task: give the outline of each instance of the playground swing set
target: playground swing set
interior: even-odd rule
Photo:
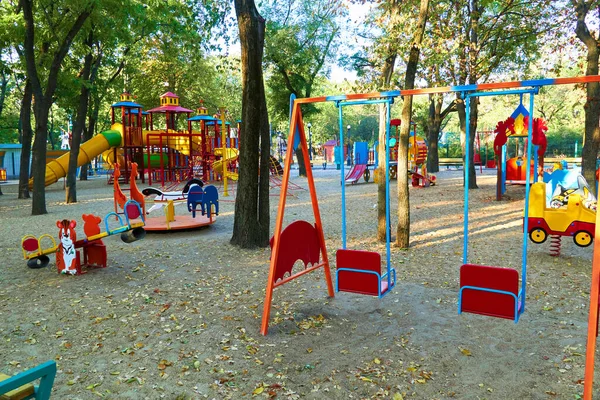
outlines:
[[[345,177],[343,163],[340,170],[340,179],[342,194],[342,248],[336,252],[336,290],[376,296],[380,298],[389,293],[395,285],[396,279],[395,269],[391,268],[390,233],[390,223],[389,148],[394,146],[395,141],[389,143],[390,125],[390,108],[399,92],[382,92],[376,93],[293,99],[290,123],[289,142],[294,144],[295,136],[299,134],[299,142],[306,167],[308,184],[315,221],[314,224],[302,220],[294,221],[283,230],[283,221],[289,181],[293,146],[288,147],[282,179],[282,186],[274,234],[270,241],[272,250],[261,327],[261,334],[266,335],[268,331],[273,289],[319,268],[323,268],[329,296],[334,298],[334,292],[313,175],[309,164],[308,149],[300,105],[333,101],[339,110],[340,137],[343,141],[343,107],[352,105],[387,104],[386,128],[386,272],[381,274],[381,254],[374,252],[346,249],[346,220]],[[303,262],[304,268],[297,272],[291,271],[298,260]]]
[[[529,210],[531,174],[526,173],[522,260],[521,286],[519,290],[519,273],[514,269],[468,263],[469,205],[469,175],[465,174],[465,183],[463,263],[460,269],[460,283],[458,313],[466,312],[508,319],[518,322],[520,316],[525,310],[527,279],[527,237],[529,233]],[[288,148],[275,231],[271,241],[272,253],[260,333],[267,335],[273,289],[316,269],[323,267],[329,296],[334,295],[314,182],[311,169],[307,167],[307,175],[315,221],[314,225],[306,221],[295,221],[282,230],[286,198],[285,194],[289,179],[291,152]],[[465,101],[466,109],[466,120],[470,118],[470,98],[499,95],[529,94],[529,112],[527,138],[527,161],[532,159],[534,124],[533,114],[534,98],[541,86],[600,82],[600,75],[511,82],[506,82],[435,88],[417,89],[390,92],[297,99],[293,101],[290,129],[290,138],[298,131],[302,152],[307,163],[308,153],[300,106],[307,103],[334,101],[340,108],[340,129],[341,125],[341,106],[353,104],[369,104],[373,98],[391,104],[393,98],[398,96],[458,92]],[[600,246],[596,240],[594,244],[594,251],[588,327],[584,389],[584,400],[591,400],[593,396],[594,360],[600,313]],[[377,272],[368,272],[363,265],[360,269],[353,268],[357,261],[375,265],[380,255],[367,254],[359,259],[350,257],[350,250],[343,248],[337,253],[338,269],[337,274],[338,282],[342,276],[340,272],[376,274],[381,284],[382,276]],[[299,260],[304,263],[304,269],[292,274],[294,263]],[[391,287],[378,286],[376,291],[379,297],[390,291]],[[389,143],[386,138],[386,162],[389,162]],[[465,157],[465,170],[469,170],[471,159]],[[388,246],[388,266],[387,279],[391,282]],[[342,216],[344,218],[345,200],[342,194]],[[470,154],[470,144],[467,140],[465,153]],[[470,127],[467,123],[466,136],[470,135]],[[344,174],[342,169],[342,192],[344,188]],[[596,230],[600,226],[596,212]],[[386,133],[389,134],[389,120],[388,116]],[[389,189],[389,167],[386,178]],[[352,264],[347,272],[345,263]],[[359,293],[365,293],[364,287],[360,287]],[[385,221],[389,227],[389,213]],[[343,290],[340,286],[339,281],[335,288]],[[385,191],[389,201],[389,190]],[[345,230],[342,236],[345,244]],[[482,92],[495,89],[495,92]]]

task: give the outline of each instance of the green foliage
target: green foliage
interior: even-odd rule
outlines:
[[[264,59],[265,64],[269,67],[268,79],[270,111],[273,118],[277,121],[288,119],[289,109],[289,97],[292,93],[299,97],[311,97],[317,89],[319,78],[328,76],[330,63],[336,59],[336,50],[339,46],[340,21],[347,13],[345,6],[341,6],[338,0],[295,0],[275,1],[264,1],[260,8],[267,20]],[[315,111],[313,107],[309,106],[302,110],[306,116]]]

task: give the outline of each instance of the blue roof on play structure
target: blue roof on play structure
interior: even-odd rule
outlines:
[[[118,102],[111,105],[111,107],[124,107],[139,108],[143,108],[141,105],[130,101],[120,101],[122,102]]]
[[[188,121],[203,121],[201,120],[208,121],[214,121],[218,120],[214,117],[209,115],[196,115],[196,116],[189,118]]]
[[[133,109],[129,110],[125,110],[125,114],[128,114],[130,112],[133,114],[138,114],[139,109]],[[142,111],[142,115],[148,115],[149,113],[145,111]]]
[[[523,117],[528,117],[529,115],[529,113],[522,103],[519,104],[519,105],[514,111],[511,115],[511,119],[512,118],[516,120],[519,115],[523,115]]]
[[[219,123],[217,124],[221,125],[220,120],[214,119],[211,121],[206,122],[206,125],[214,125],[215,121],[219,121]],[[230,122],[226,122],[226,125],[230,125]]]

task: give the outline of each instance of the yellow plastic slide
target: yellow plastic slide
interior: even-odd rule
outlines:
[[[215,173],[222,175],[223,169],[223,160],[226,160],[228,165],[231,161],[235,161],[238,157],[238,150],[234,148],[216,148],[214,151],[215,156],[223,156],[223,150],[225,150],[225,154],[221,160],[217,160],[212,164],[212,168]],[[238,174],[233,172],[227,171],[227,179],[238,180]]]
[[[78,167],[91,162],[96,157],[113,147],[121,146],[122,137],[120,132],[113,130],[109,130],[99,134],[91,139],[81,144],[77,162]],[[51,185],[67,174],[70,155],[70,153],[67,153],[62,156],[46,164],[45,186]],[[33,187],[33,179],[29,179],[29,187]]]

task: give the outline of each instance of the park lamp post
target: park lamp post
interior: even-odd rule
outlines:
[[[308,143],[309,149],[309,160],[312,161],[312,133],[311,131],[312,125],[309,121],[307,125],[309,137],[309,145]]]

